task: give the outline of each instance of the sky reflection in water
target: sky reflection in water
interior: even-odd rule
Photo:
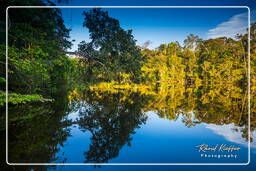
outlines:
[[[15,116],[19,116],[25,113],[35,116],[29,120],[17,122],[10,126],[10,133],[14,134],[9,136],[9,158],[11,162],[18,163],[22,162],[29,163],[145,163],[246,163],[248,160],[248,150],[246,137],[248,136],[247,121],[246,122],[247,114],[246,110],[241,114],[241,103],[246,97],[241,94],[237,97],[232,98],[228,98],[220,93],[214,96],[200,89],[200,92],[189,89],[181,89],[165,87],[155,91],[141,93],[124,90],[120,92],[115,90],[102,89],[91,91],[81,91],[75,90],[70,92],[66,97],[70,99],[60,98],[61,102],[56,100],[54,104],[24,105],[10,108],[10,112]],[[199,152],[198,144],[206,144],[210,147],[223,144],[241,148],[239,151],[228,152]],[[205,157],[204,154],[225,155],[223,154],[237,155],[237,158],[231,158]],[[221,104],[219,98],[226,98]]]
[[[136,133],[132,135],[131,146],[126,144],[121,149],[118,156],[109,160],[108,163],[196,163],[241,163],[246,163],[248,154],[248,143],[245,139],[241,137],[241,132],[239,131],[239,127],[234,126],[234,124],[220,125],[202,123],[189,128],[182,123],[182,116],[175,120],[169,120],[164,118],[160,118],[154,111],[146,112],[147,118],[146,124],[142,124],[141,127],[135,130]],[[90,143],[92,135],[89,131],[81,131],[78,124],[74,124],[70,127],[72,136],[68,137],[63,147],[59,146],[60,150],[56,155],[61,159],[66,159],[65,163],[81,163],[85,162],[84,153],[89,150]],[[241,151],[229,153],[232,154],[237,154],[239,157],[235,159],[221,159],[200,157],[201,153],[196,146],[200,144],[207,144],[211,145],[222,144],[233,145],[241,148]],[[68,119],[76,120],[79,119],[79,113],[77,110],[76,112],[72,112],[68,115]],[[58,160],[53,162],[58,162],[62,160]],[[221,155],[225,153],[217,153]],[[233,130],[238,128],[238,131]]]

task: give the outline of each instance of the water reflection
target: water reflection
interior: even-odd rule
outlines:
[[[248,147],[248,141],[243,137],[248,136],[244,130],[248,128],[235,126],[232,122],[232,124],[223,125],[207,124],[206,127],[207,128],[213,131],[217,134],[222,136],[227,140],[230,142],[235,142],[233,143],[244,145],[242,146]],[[252,133],[252,136],[253,140],[256,138],[256,134],[255,129]],[[251,145],[252,148],[255,148],[256,146],[255,142],[256,141],[252,141],[250,145]]]
[[[8,133],[9,145],[8,151],[9,153],[8,158],[10,163],[46,163],[56,160],[55,154],[58,150],[57,145],[62,145],[62,144],[70,134],[69,135],[70,129],[66,128],[64,123],[60,121],[64,114],[63,111],[54,110],[55,106],[51,104],[35,104],[31,105],[14,106],[9,109],[9,113],[14,113],[17,115],[23,115],[30,116],[30,118],[19,120],[15,120],[15,118],[10,118],[9,122],[10,122]]]
[[[158,85],[158,87],[148,87],[118,88],[120,89],[113,88],[109,85],[104,88],[102,85],[96,85],[84,90],[80,89],[75,89],[69,93],[67,101],[61,98],[53,104],[32,104],[10,107],[9,113],[11,113],[9,129],[9,162],[18,163],[46,163],[50,162],[59,163],[78,163],[82,162],[89,163],[126,162],[186,162],[247,162],[247,150],[248,129],[247,92],[241,88],[224,84],[220,85],[214,85],[193,87],[179,86]],[[193,147],[199,143],[207,143],[234,143],[242,148],[240,153],[241,157],[239,160],[209,160],[200,158]],[[187,152],[187,157],[179,155],[180,151]],[[16,119],[22,115],[28,117],[24,119]]]
[[[85,107],[80,107],[79,114],[79,128],[84,131],[89,131],[92,135],[91,139],[91,143],[88,151],[84,153],[85,157],[85,162],[94,163],[105,163],[110,159],[118,156],[120,150],[125,144],[130,145],[132,139],[131,135],[135,133],[135,129],[140,125],[145,122],[147,118],[141,109],[142,105],[142,98],[137,94],[131,94],[127,98],[130,100],[121,100],[124,98],[124,94],[106,95],[102,94],[102,98],[98,98],[92,93],[87,96],[88,100],[86,103],[81,103],[79,104]]]

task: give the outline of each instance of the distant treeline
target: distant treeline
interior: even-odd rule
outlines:
[[[100,9],[93,9],[83,13],[84,17],[84,21],[83,25],[89,29],[91,42],[80,42],[78,50],[81,58],[79,60],[83,67],[82,78],[86,81],[106,82],[115,81],[119,82],[150,83],[157,84],[163,82],[189,84],[211,84],[219,82],[223,82],[235,84],[242,86],[246,86],[248,77],[248,34],[238,34],[235,39],[231,38],[223,37],[208,40],[204,40],[193,34],[189,35],[182,46],[177,42],[173,42],[161,45],[157,48],[153,50],[146,49],[146,46],[140,47],[137,46],[131,30],[126,31],[121,28],[118,20],[110,17],[107,12]],[[256,76],[255,72],[256,66],[255,60],[256,48],[256,25],[254,22],[251,26],[251,73],[252,83],[255,84]]]

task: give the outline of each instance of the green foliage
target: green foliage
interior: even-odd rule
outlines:
[[[185,75],[184,68],[185,70],[185,65],[183,65],[183,60],[181,56],[181,48],[178,43],[169,43],[171,44],[163,45],[165,44],[158,46],[160,47],[155,50],[144,50],[143,53],[147,58],[146,62],[141,69],[143,78],[148,82],[155,84],[163,82],[169,82],[170,84],[180,82],[178,83],[183,83],[184,77],[185,79]]]
[[[52,99],[46,99],[42,97],[43,96],[37,94],[27,95],[23,95],[15,93],[9,93],[8,96],[8,103],[11,104],[15,105],[18,104],[23,104],[31,102],[51,102],[55,100]],[[6,96],[5,92],[0,92],[0,107],[5,105],[6,101]]]
[[[149,83],[165,82],[174,83],[179,83],[191,85],[192,84],[201,85],[202,83],[207,84],[218,84],[224,82],[236,85],[246,85],[248,76],[248,56],[242,45],[241,40],[235,40],[227,37],[205,40],[200,39],[196,36],[190,34],[185,41],[185,47],[181,47],[178,43],[172,43],[160,45],[159,47],[154,50],[145,49],[141,52],[146,56],[147,60],[141,69],[142,71],[143,80]],[[252,69],[253,73],[254,76],[254,69]]]
[[[0,77],[0,83],[5,83],[6,81],[6,79],[2,77]]]
[[[247,76],[247,54],[241,45],[240,41],[233,40],[232,38],[219,38],[207,40],[203,41],[196,52],[198,56],[198,65],[200,73],[200,77],[205,83],[210,82],[218,82],[225,81],[231,83],[237,84],[238,83],[242,83],[246,80]]]
[[[64,51],[71,46],[71,42],[69,40],[69,32],[70,30],[65,27],[60,9],[56,8],[31,8],[27,9],[23,8],[9,8],[8,13],[9,17],[8,40],[8,87],[9,91],[19,94],[40,94],[45,97],[54,97],[54,95],[63,85],[67,84],[67,80],[72,69],[71,60],[65,55]],[[4,81],[5,73],[5,59],[6,61],[5,52],[5,43],[1,41],[0,44],[0,71],[1,69],[0,78],[1,90],[5,91]],[[14,0],[12,1],[7,1],[3,3],[3,7],[20,4],[45,6],[46,5],[55,5],[49,1],[34,0],[21,2]],[[4,21],[5,17],[0,19]]]
[[[8,57],[8,76],[9,90],[11,91],[15,91],[21,93],[41,93],[50,81],[49,73],[46,69],[50,67],[46,59],[48,55],[48,54],[43,52],[40,48],[27,49],[19,50],[17,48],[13,47],[9,47],[8,50],[9,50]],[[1,53],[3,52],[1,49]]]

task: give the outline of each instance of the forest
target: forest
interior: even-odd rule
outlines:
[[[5,129],[6,84],[8,80],[8,104],[12,112],[20,105],[39,104],[49,104],[56,103],[60,113],[71,104],[73,111],[77,106],[72,106],[72,102],[89,100],[93,103],[100,102],[104,105],[124,106],[131,111],[127,113],[123,110],[128,121],[136,125],[127,124],[125,135],[131,134],[138,123],[144,122],[144,118],[129,118],[134,114],[143,111],[157,111],[159,116],[174,120],[180,115],[183,115],[183,123],[190,127],[202,122],[206,123],[225,124],[233,123],[239,126],[245,126],[243,138],[248,138],[248,80],[250,74],[251,96],[250,106],[251,110],[251,130],[255,130],[256,126],[256,23],[252,23],[250,29],[250,73],[248,71],[248,34],[238,34],[236,38],[222,37],[205,40],[193,34],[189,34],[182,45],[176,41],[163,44],[154,49],[148,49],[148,41],[142,46],[138,46],[132,31],[123,29],[117,19],[111,17],[106,10],[98,8],[86,10],[81,14],[84,18],[83,27],[89,31],[90,42],[83,41],[79,43],[75,58],[71,57],[66,53],[73,44],[69,34],[70,29],[65,26],[60,9],[56,8],[20,9],[8,8],[8,71],[6,71],[5,13],[1,13],[0,30],[1,34],[0,45],[0,85],[1,130]],[[13,113],[9,112],[9,123],[14,123],[35,118],[40,112],[30,107],[31,113],[25,113],[22,109]],[[22,4],[43,6],[48,5],[55,5],[49,1],[32,0],[22,2]],[[85,119],[80,121],[80,126],[85,128],[92,127],[91,131],[97,131],[97,126]],[[98,159],[93,152],[88,152],[88,161],[101,162],[107,161],[108,157]],[[6,1],[1,8],[5,8],[13,4],[18,5],[20,1]],[[128,136],[120,140],[118,148],[123,143],[129,139]],[[100,113],[94,115],[86,116],[91,118],[96,117]],[[94,137],[96,145],[99,138]],[[94,119],[103,125],[101,120]],[[195,111],[194,115],[189,111]],[[112,100],[111,104],[106,102]],[[56,116],[54,119],[59,120]]]

